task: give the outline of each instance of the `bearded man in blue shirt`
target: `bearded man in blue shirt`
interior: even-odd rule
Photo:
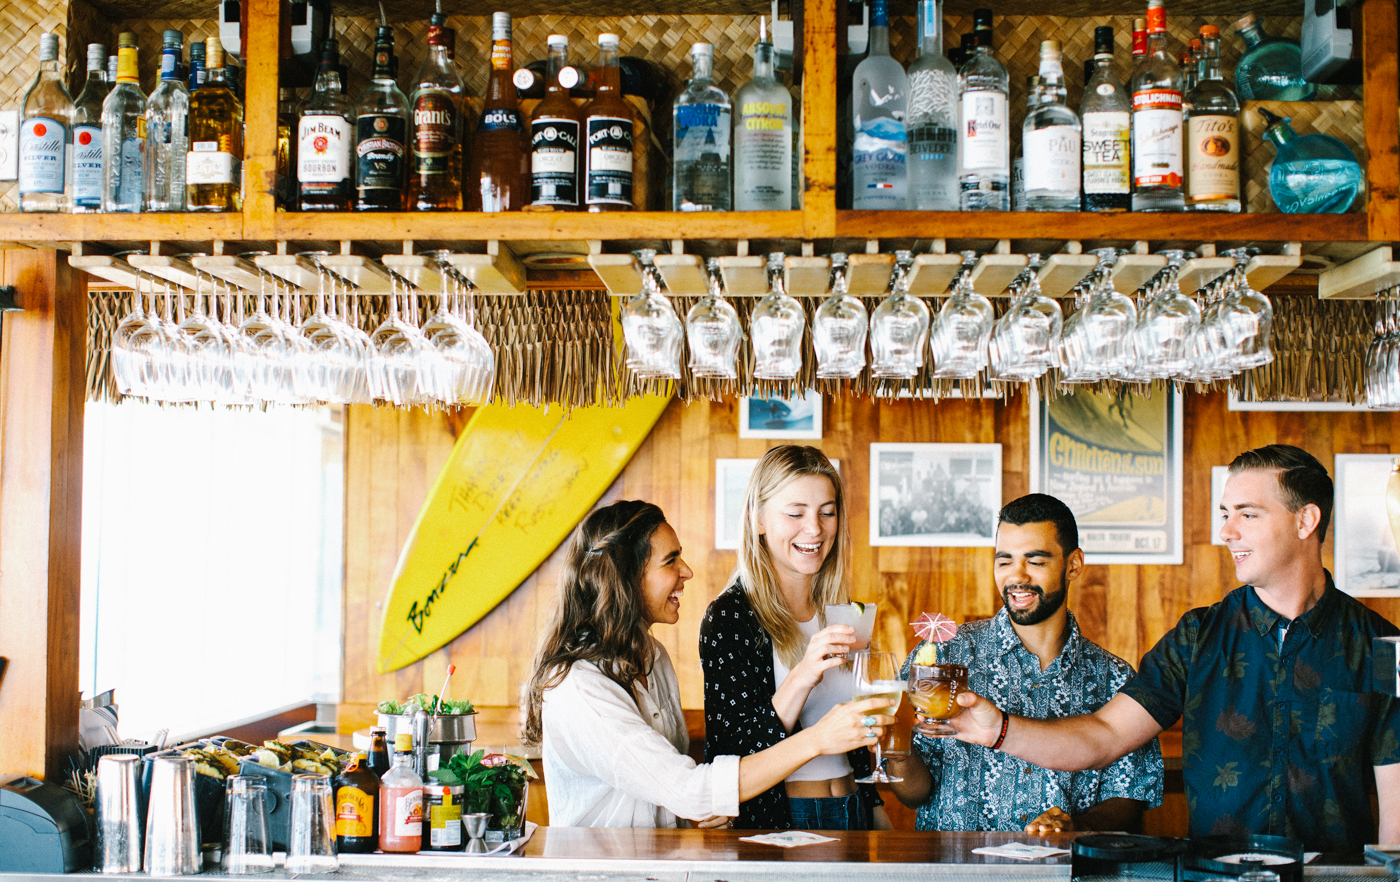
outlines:
[[[1143,657],[1138,673],[1098,712],[1055,720],[1037,720],[1011,715],[975,692],[957,697],[968,710],[952,720],[960,740],[991,747],[1054,770],[1103,768],[1181,719],[1183,723],[1183,771],[1191,836],[1256,833],[1300,839],[1308,850],[1358,852],[1368,843],[1400,842],[1400,699],[1372,691],[1372,638],[1399,635],[1400,629],[1336,588],[1320,557],[1334,497],[1331,477],[1315,458],[1295,446],[1271,445],[1242,453],[1231,464],[1221,504],[1221,535],[1234,560],[1237,578],[1245,584],[1211,607],[1192,610]],[[1378,796],[1379,820],[1371,815],[1371,778]]]

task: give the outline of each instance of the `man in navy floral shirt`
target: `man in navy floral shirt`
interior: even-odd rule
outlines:
[[[1243,453],[1232,462],[1221,505],[1223,521],[1220,533],[1233,558],[1241,586],[1212,607],[1190,611],[1143,659],[1138,673],[1097,713],[1057,720],[1034,720],[1008,714],[973,692],[957,700],[971,710],[953,719],[959,739],[990,746],[1049,768],[1067,770],[1105,767],[1182,718],[1183,766],[1191,835],[1258,833],[1300,838],[1308,850],[1357,852],[1367,843],[1400,843],[1400,699],[1373,691],[1372,638],[1400,634],[1400,629],[1336,588],[1321,562],[1321,547],[1332,508],[1332,481],[1317,459],[1295,446],[1271,445]],[[1371,778],[1378,794],[1379,822],[1371,814]]]
[[[1133,674],[1130,665],[1083,637],[1066,603],[1069,586],[1084,568],[1074,516],[1062,500],[1034,493],[1007,504],[999,513],[993,574],[1004,605],[994,618],[962,625],[954,639],[938,646],[938,663],[966,665],[971,688],[1026,716],[1052,718],[1092,712],[1108,701]],[[1163,766],[1156,738],[1101,770],[1049,771],[1002,752],[952,739],[915,737],[915,751],[905,760],[890,759],[890,770],[905,780],[890,786],[903,804],[916,808],[919,830],[966,831],[993,830],[1136,830],[1145,808],[1161,803]],[[918,647],[905,664],[904,677],[918,652]]]

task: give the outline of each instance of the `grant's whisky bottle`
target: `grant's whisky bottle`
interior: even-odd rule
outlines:
[[[382,23],[377,30],[372,81],[357,98],[357,140],[355,157],[356,191],[355,209],[359,211],[403,211],[405,206],[410,110],[408,99],[395,83],[394,29]]]
[[[207,80],[190,96],[189,149],[186,163],[187,207],[189,211],[237,212],[241,210],[243,106],[234,94],[227,77],[224,51],[218,38],[210,37],[206,42]]]
[[[619,40],[616,34],[605,33],[598,36],[599,60],[595,71],[597,94],[585,107],[585,198],[589,212],[632,210],[633,206],[633,155],[632,150],[634,119],[632,108],[622,96],[618,52]]]
[[[322,54],[314,91],[300,118],[297,143],[298,209],[302,211],[348,211],[351,205],[354,176],[351,160],[351,148],[355,138],[355,112],[344,94],[335,57],[328,47]]]
[[[477,128],[471,152],[471,170],[467,179],[468,209],[489,212],[519,210],[528,200],[527,170],[529,159],[525,130],[521,117],[513,74],[511,14],[497,11],[493,16],[491,69],[483,113]]]
[[[446,16],[439,13],[431,17],[428,32],[428,50],[415,81],[412,97],[412,158],[410,170],[410,209],[418,211],[458,210],[462,208],[462,172],[464,121],[466,88],[451,58],[455,33],[446,27]]]

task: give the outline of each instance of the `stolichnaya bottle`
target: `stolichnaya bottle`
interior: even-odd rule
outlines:
[[[908,67],[909,96],[906,123],[908,146],[908,173],[909,207],[916,210],[959,211],[957,148],[957,73],[952,64],[942,53],[942,23],[941,0],[920,0],[918,15],[920,48],[918,56]]]
[[[908,206],[907,177],[907,138],[905,120],[909,85],[903,66],[890,56],[887,0],[872,0],[870,10],[869,47],[867,56],[854,70],[852,96],[853,118],[852,176],[853,186],[852,207],[857,210],[884,209],[906,210]]]
[[[1150,0],[1147,15],[1148,44],[1146,56],[1135,72],[1132,83],[1133,103],[1133,191],[1132,208],[1136,211],[1178,211],[1184,208],[1183,181],[1182,93],[1183,81],[1181,71],[1166,49],[1167,37],[1166,18],[1162,0]]]
[[[184,211],[186,192],[185,164],[188,145],[189,93],[180,73],[183,37],[179,30],[165,30],[162,38],[163,42],[159,84],[147,101],[145,109],[146,125],[146,170],[144,191],[147,211],[160,212]]]
[[[1080,120],[1065,104],[1066,96],[1059,41],[1042,41],[1040,48],[1040,100],[1023,123],[1022,138],[1027,209],[1033,211],[1078,211],[1081,203],[1080,186],[1082,149]]]
[[[447,16],[436,12],[430,18],[427,37],[428,51],[415,78],[410,103],[412,107],[411,134],[412,155],[409,172],[409,209],[419,211],[461,210],[462,206],[462,165],[466,87],[451,57],[456,33],[446,26]]]
[[[186,161],[186,189],[187,211],[237,212],[241,209],[243,107],[228,84],[223,47],[217,38],[210,37],[206,42],[207,79],[190,98],[190,147]]]
[[[584,107],[585,127],[585,202],[590,212],[629,210],[633,208],[633,147],[634,115],[631,107],[623,98],[621,92],[621,76],[618,60],[619,37],[615,34],[605,33],[598,36],[599,58],[595,72],[596,96]]]
[[[992,38],[992,16],[990,10],[980,9],[974,11],[976,46],[973,54],[960,70],[960,200],[962,210],[1006,211],[1010,206],[1010,131],[1007,101],[1009,81],[1006,69],[993,55]]]
[[[21,212],[63,212],[69,209],[69,155],[72,150],[73,101],[64,84],[58,59],[58,35],[44,32],[40,37],[39,71],[24,97],[19,140],[19,167],[18,184]]]
[[[793,135],[793,104],[790,93],[776,74],[774,46],[767,39],[765,18],[760,16],[760,38],[753,51],[754,76],[737,90],[734,98],[733,155],[734,177],[733,204],[734,210],[788,210],[793,207],[793,186],[795,162]]]
[[[1236,32],[1246,44],[1246,48],[1237,65],[1235,73],[1235,86],[1240,100],[1273,100],[1286,101],[1313,100],[1317,91],[1317,86],[1304,80],[1301,70],[1301,49],[1296,41],[1267,35],[1254,12],[1248,12],[1235,23]]]
[[[354,157],[356,193],[355,206],[356,211],[403,211],[406,203],[410,107],[407,96],[399,88],[395,80],[394,29],[382,21],[376,32],[374,64],[371,83],[362,90],[356,101],[356,145]]]
[[[329,51],[323,50],[318,69],[314,90],[299,119],[297,139],[297,209],[301,211],[348,211],[351,207],[354,176],[351,159],[355,130],[355,110],[343,93],[336,61]]]
[[[1293,130],[1287,119],[1281,119],[1264,107],[1258,110],[1269,125],[1264,137],[1275,145],[1277,153],[1270,169],[1270,192],[1278,208],[1284,213],[1342,213],[1348,210],[1360,190],[1363,179],[1362,170],[1350,148],[1337,138],[1319,133],[1299,135]]]
[[[102,210],[102,141],[101,116],[103,103],[112,86],[106,79],[106,47],[101,44],[89,44],[87,48],[87,80],[74,102],[72,164],[71,209],[72,213],[94,213]]]
[[[1188,93],[1186,117],[1188,169],[1186,207],[1191,210],[1231,212],[1241,211],[1240,184],[1239,104],[1234,94],[1224,82],[1219,55],[1220,29],[1213,24],[1200,27],[1202,45],[1196,86]]]
[[[103,212],[139,213],[144,207],[144,168],[146,132],[145,106],[146,98],[139,85],[135,33],[125,32],[119,36],[118,69],[117,83],[104,100],[102,118],[103,150]]]
[[[531,203],[537,205],[547,205],[556,210],[570,211],[579,209],[582,152],[580,143],[584,116],[569,96],[569,89],[560,83],[561,71],[570,67],[568,56],[568,37],[554,34],[547,37],[548,54],[545,96],[535,107],[530,120],[531,155]]]
[[[494,12],[492,18],[492,39],[491,67],[484,107],[470,150],[470,167],[465,186],[468,209],[488,212],[519,211],[529,200],[529,163],[528,138],[512,76],[514,70],[512,46],[512,19],[510,13]]]
[[[725,92],[714,84],[712,75],[713,61],[713,45],[699,42],[691,46],[692,76],[676,97],[673,107],[673,211],[727,211],[731,208],[730,185],[731,102]]]
[[[1131,207],[1131,104],[1126,91],[1114,72],[1113,27],[1102,26],[1095,29],[1094,73],[1086,81],[1081,107],[1082,145],[1082,203],[1084,211],[1125,211]]]

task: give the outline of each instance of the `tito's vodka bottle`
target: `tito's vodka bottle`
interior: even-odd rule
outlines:
[[[917,210],[959,211],[957,151],[957,72],[942,51],[942,17],[940,0],[920,0],[918,15],[920,47],[918,56],[908,67],[909,99],[907,118],[909,208]]]
[[[530,122],[531,202],[558,211],[577,211],[580,206],[581,151],[580,144],[583,122],[582,113],[569,97],[569,89],[560,83],[561,70],[569,66],[567,36],[552,34],[547,37],[548,50],[546,95],[533,110]]]
[[[186,192],[185,165],[188,143],[189,94],[180,71],[183,37],[179,30],[164,30],[159,84],[146,102],[146,175],[145,186],[146,210],[156,212],[184,211]]]
[[[908,82],[903,66],[889,55],[887,0],[871,0],[868,56],[854,70],[852,95],[854,132],[853,149],[853,209],[907,209],[907,138],[905,123]]]
[[[146,98],[139,85],[136,38],[134,33],[125,32],[119,36],[117,84],[104,100],[102,118],[103,146],[103,212],[140,212],[143,208],[144,162],[146,126],[145,111]]]
[[[297,211],[348,211],[351,207],[354,173],[351,163],[352,145],[355,134],[355,115],[353,107],[345,96],[336,60],[330,48],[333,44],[327,40],[320,59],[314,91],[299,119],[297,139]]]
[[[1039,103],[1028,114],[1023,124],[1022,141],[1027,209],[1033,211],[1078,211],[1080,207],[1081,126],[1078,116],[1065,105],[1066,95],[1059,41],[1041,42],[1039,75],[1042,80]]]
[[[186,159],[187,209],[191,211],[237,212],[241,210],[243,105],[234,94],[227,76],[224,51],[218,38],[210,37],[206,42],[206,81],[192,94],[190,102],[190,148]]]
[[[65,212],[69,206],[68,178],[69,155],[72,150],[73,101],[64,84],[58,60],[58,35],[44,32],[40,38],[39,70],[23,101],[19,143],[19,176],[20,210],[26,212]]]
[[[615,34],[605,33],[598,36],[599,57],[596,72],[596,95],[584,108],[585,122],[585,202],[590,212],[624,211],[633,209],[633,141],[634,119],[632,108],[623,98],[621,92],[621,75],[618,59],[619,37]]]
[[[960,70],[961,141],[960,197],[962,210],[1007,211],[1010,207],[1010,149],[1007,98],[1009,81],[1006,69],[992,54],[991,12],[985,8],[973,12],[977,44],[973,54]]]
[[[693,75],[675,99],[673,110],[673,146],[674,162],[672,211],[726,211],[730,209],[730,169],[731,103],[725,92],[714,84],[712,75],[713,61],[713,45],[697,41],[691,48]]]
[[[71,207],[72,213],[91,213],[101,211],[102,195],[102,150],[101,117],[103,103],[112,86],[105,78],[106,48],[103,44],[89,44],[87,48],[87,80],[74,102],[73,133]]]
[[[520,110],[516,88],[513,83],[512,18],[508,12],[494,12],[492,18],[492,40],[491,66],[483,111],[472,143],[470,170],[465,185],[469,210],[489,212],[519,211],[529,199],[529,156],[526,129]]]
[[[1161,0],[1149,0],[1147,19],[1148,44],[1146,56],[1135,72],[1132,83],[1133,101],[1133,211],[1178,211],[1184,208],[1182,123],[1183,79],[1180,69],[1167,51],[1167,35],[1165,11]]]
[[[1123,86],[1114,73],[1113,27],[1103,26],[1095,28],[1095,50],[1092,75],[1086,80],[1080,113],[1082,127],[1083,161],[1082,182],[1084,211],[1125,211],[1131,207],[1131,161],[1130,157],[1131,103]]]
[[[451,57],[456,34],[447,28],[445,14],[435,13],[430,19],[427,38],[428,50],[415,80],[411,98],[412,112],[410,183],[409,209],[419,211],[462,210],[462,163],[466,88]]]
[[[1241,211],[1240,195],[1238,102],[1234,94],[1224,82],[1219,54],[1220,35],[1218,26],[1201,26],[1202,52],[1198,68],[1198,81],[1187,97],[1187,153],[1189,165],[1187,207],[1192,210],[1234,212]]]
[[[793,148],[793,106],[790,93],[776,76],[774,46],[766,38],[765,20],[760,16],[760,38],[753,51],[754,77],[738,89],[734,101],[734,210],[789,210],[793,205],[792,193],[795,156]]]
[[[382,22],[377,29],[372,82],[359,93],[356,104],[356,147],[354,155],[356,191],[355,210],[360,211],[403,211],[405,206],[410,109],[407,98],[395,82],[394,29]]]

